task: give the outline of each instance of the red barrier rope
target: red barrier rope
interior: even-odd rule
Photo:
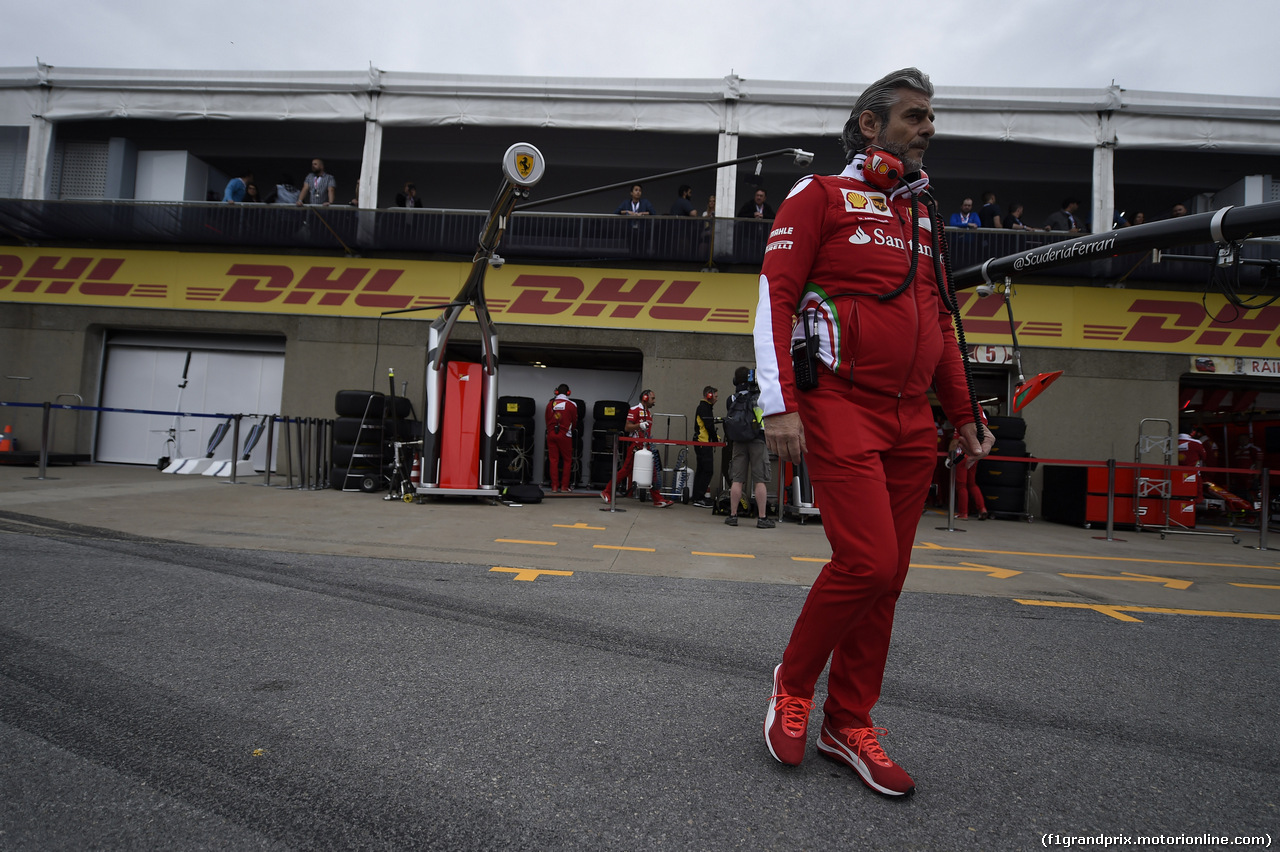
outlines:
[[[1175,470],[1205,472],[1215,472],[1231,474],[1259,474],[1261,470],[1253,468],[1195,467],[1180,465],[1165,465],[1156,463],[1115,461],[1117,469],[1166,470]],[[1056,459],[1027,456],[1023,457],[1016,457],[993,455],[987,455],[978,461],[986,460],[1032,464],[1050,464],[1072,466],[1096,467],[1105,469],[1108,465],[1107,461],[1068,459]],[[948,454],[940,451],[936,456],[945,459]]]
[[[618,435],[618,440],[622,442],[659,444],[713,447],[722,447],[728,444],[725,442],[706,442],[651,438],[643,437],[635,437]]]

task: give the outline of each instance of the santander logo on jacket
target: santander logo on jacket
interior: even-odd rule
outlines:
[[[944,371],[963,370],[948,315],[938,295],[934,269],[934,236],[926,208],[912,195],[927,186],[927,179],[886,194],[862,180],[860,155],[838,176],[807,176],[796,184],[781,205],[767,245],[760,280],[760,299],[756,317],[757,365],[762,387],[761,403],[766,415],[796,410],[794,380],[790,356],[791,341],[805,335],[793,318],[806,311],[819,339],[818,360],[832,372],[870,391],[909,396],[925,393],[942,361]],[[913,283],[899,295],[882,302],[876,297],[893,292],[907,277],[914,253],[917,261]],[[913,227],[912,205],[919,216]]]

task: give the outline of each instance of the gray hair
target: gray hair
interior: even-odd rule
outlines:
[[[888,121],[891,109],[899,100],[898,89],[910,89],[932,98],[934,94],[934,88],[928,76],[916,68],[910,67],[891,72],[866,88],[857,100],[843,130],[841,142],[849,162],[870,143],[863,135],[859,127],[859,117],[865,111],[872,111],[884,126]]]

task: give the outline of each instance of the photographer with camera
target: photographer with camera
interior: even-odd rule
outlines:
[[[764,430],[760,422],[759,403],[760,388],[756,381],[754,370],[743,366],[736,369],[734,377],[735,393],[729,398],[724,425],[726,439],[732,443],[731,480],[729,515],[724,522],[731,526],[738,526],[738,511],[744,487],[749,477],[753,483],[758,515],[756,526],[760,529],[773,529],[776,522],[766,517],[767,503],[767,483],[771,472]]]

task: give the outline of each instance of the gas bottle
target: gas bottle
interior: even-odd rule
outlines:
[[[653,483],[654,463],[653,454],[649,449],[641,448],[635,452],[633,460],[632,479],[634,485],[638,488],[650,488]]]

